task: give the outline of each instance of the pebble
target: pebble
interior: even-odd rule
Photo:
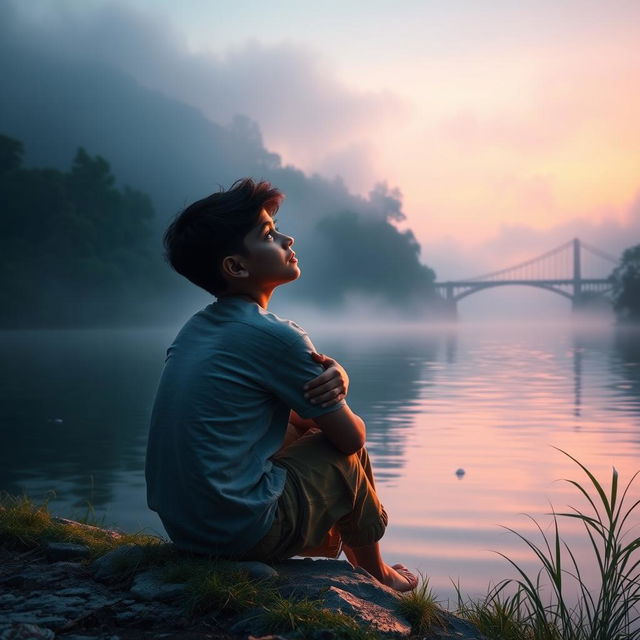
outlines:
[[[150,570],[142,573],[135,576],[133,584],[130,590],[131,594],[143,601],[160,601],[167,602],[176,600],[184,593],[186,586],[184,583],[178,584],[165,583],[161,579],[157,571]]]
[[[5,630],[0,637],[3,640],[53,640],[56,634],[52,630],[44,628],[34,624],[19,624],[9,629]]]
[[[45,545],[45,551],[50,559],[54,561],[59,561],[70,560],[89,556],[90,550],[87,546],[79,544],[58,542],[51,542]]]
[[[250,577],[257,579],[269,579],[278,577],[278,572],[271,566],[259,561],[240,561],[233,564],[238,567],[238,568],[248,573]]]
[[[123,563],[134,567],[143,560],[145,552],[141,547],[129,544],[120,547],[96,559],[91,566],[95,579],[101,581],[107,581],[119,575],[122,570]]]
[[[58,629],[64,626],[69,621],[65,617],[53,615],[39,615],[39,612],[29,611],[31,612],[20,612],[7,614],[8,620],[13,624],[27,624],[40,626],[54,629]]]

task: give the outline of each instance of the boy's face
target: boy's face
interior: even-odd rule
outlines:
[[[263,209],[256,224],[244,238],[244,242],[248,255],[242,258],[248,272],[248,276],[252,283],[265,288],[271,288],[297,279],[300,275],[300,269],[294,251],[290,248],[294,241],[292,237],[284,235],[276,230],[272,217]]]

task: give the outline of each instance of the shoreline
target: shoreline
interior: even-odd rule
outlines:
[[[233,562],[198,558],[177,552],[171,543],[145,536],[134,536],[54,516],[22,501],[22,531],[15,527],[12,534],[5,525],[0,531],[0,639],[18,638],[84,640],[129,640],[144,638],[233,640],[258,639],[371,640],[396,637],[436,640],[453,637],[468,640],[480,640],[484,637],[470,623],[436,606],[428,626],[419,621],[403,603],[404,597],[378,583],[362,569],[354,569],[347,561],[294,559],[272,566],[256,562]],[[36,532],[32,522],[39,519],[42,528]],[[0,516],[7,515],[7,507],[0,507]]]

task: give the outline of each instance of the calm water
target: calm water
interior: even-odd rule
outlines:
[[[460,326],[449,331],[409,327],[372,331],[339,328],[341,333],[307,325],[318,349],[341,360],[351,375],[350,405],[368,422],[368,445],[378,475],[379,491],[390,515],[390,525],[382,545],[388,560],[401,561],[428,574],[437,593],[446,600],[453,592],[451,580],[460,581],[464,592],[485,592],[488,584],[513,574],[496,550],[534,568],[523,545],[504,525],[529,535],[534,528],[523,512],[538,517],[548,531],[549,502],[562,511],[569,504],[582,505],[576,493],[562,478],[584,479],[576,466],[552,447],[559,447],[576,456],[600,477],[608,480],[614,465],[626,481],[640,466],[640,337],[606,328]],[[48,497],[54,512],[72,517],[85,515],[87,502],[93,504],[97,516],[124,529],[164,533],[158,518],[146,508],[143,468],[148,418],[165,351],[176,330],[4,332],[0,334],[0,353],[2,362],[0,488],[15,493],[24,491],[36,499]],[[562,529],[568,542],[586,559],[588,551],[576,526]]]

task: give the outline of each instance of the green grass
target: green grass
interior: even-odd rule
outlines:
[[[471,622],[488,638],[495,640],[640,640],[640,539],[637,527],[640,501],[629,498],[637,473],[623,487],[614,468],[607,489],[584,465],[563,451],[575,463],[587,479],[582,482],[567,480],[586,503],[586,508],[551,513],[551,534],[532,518],[540,538],[533,540],[509,528],[532,553],[540,566],[535,575],[530,575],[516,562],[501,554],[516,571],[517,578],[500,582],[481,600],[464,599],[458,587],[457,614]],[[25,498],[1,494],[0,499],[0,546],[19,549],[39,548],[47,541],[75,542],[88,546],[93,558],[127,543],[144,547],[142,557],[122,559],[121,573],[125,578],[146,567],[161,566],[165,581],[187,583],[184,600],[187,611],[192,614],[218,610],[230,614],[255,611],[266,632],[294,632],[304,636],[324,628],[347,640],[373,640],[377,635],[345,615],[324,609],[318,601],[284,599],[278,594],[275,583],[269,580],[256,581],[227,563],[179,554],[161,539],[142,534],[113,534],[105,530],[56,521],[49,512],[46,502],[38,505]],[[402,596],[397,609],[411,623],[414,635],[426,635],[431,627],[444,625],[442,611],[425,577],[417,589]],[[582,524],[592,554],[590,570],[583,566],[561,536],[560,523],[568,518]],[[595,567],[598,575],[596,586],[587,584],[586,576]]]
[[[479,626],[488,637],[503,640],[519,638],[537,640],[640,640],[640,553],[640,537],[633,534],[634,525],[637,533],[639,500],[630,500],[629,493],[638,473],[634,475],[624,487],[620,485],[617,471],[613,469],[608,489],[579,461],[564,451],[558,450],[576,463],[586,477],[586,481],[567,480],[587,502],[583,510],[571,507],[565,512],[552,511],[552,534],[546,534],[539,522],[531,518],[539,534],[539,541],[534,541],[512,529],[506,528],[520,538],[533,554],[540,567],[535,576],[531,576],[516,562],[501,554],[517,572],[517,579],[504,581],[482,601],[472,603],[459,601],[459,613]],[[597,570],[596,588],[586,582],[587,568],[580,563],[574,553],[560,535],[560,519],[577,520],[583,527],[592,556],[591,567]]]
[[[321,602],[306,599],[296,600],[288,599],[275,594],[273,600],[265,607],[260,619],[263,628],[266,633],[281,633],[296,632],[305,637],[318,630],[328,630],[341,640],[375,640],[380,637],[372,630],[360,625],[347,615],[322,608]]]
[[[184,601],[186,611],[191,615],[216,612],[232,615],[252,611],[256,624],[266,633],[295,632],[304,636],[322,629],[330,630],[337,638],[347,640],[376,640],[379,636],[371,630],[360,626],[351,618],[343,614],[324,609],[321,602],[304,599],[284,598],[278,593],[274,579],[255,580],[242,570],[238,570],[232,563],[214,559],[186,559],[175,560],[162,568],[162,578],[168,583],[187,583]]]
[[[162,578],[169,583],[187,583],[184,601],[186,611],[191,615],[200,614],[209,611],[222,611],[232,614],[267,605],[273,599],[275,591],[272,580],[254,580],[244,571],[238,569],[228,562],[216,559],[190,558],[176,559],[162,568]]]
[[[486,596],[478,601],[463,597],[460,588],[456,584],[457,596],[457,608],[456,613],[476,626],[480,632],[490,639],[497,640],[531,640],[535,637],[529,625],[521,598],[521,589],[516,589],[515,593],[510,595],[504,592],[505,587],[509,587],[510,581],[506,580],[500,583],[495,587],[490,588]]]
[[[429,579],[421,574],[419,587],[409,592],[402,594],[398,606],[398,612],[405,617],[411,625],[413,634],[423,634],[429,631],[432,627],[436,626],[440,627],[444,626],[444,618],[442,610],[433,592],[429,586]]]
[[[74,524],[58,522],[50,513],[46,501],[38,505],[25,496],[12,496],[3,492],[0,496],[0,544],[6,548],[27,550],[41,547],[48,542],[68,542],[82,544],[88,547],[92,557],[96,557],[123,545],[134,544],[152,548],[165,542],[159,538],[144,534],[118,534],[96,527],[84,526],[80,523]]]

